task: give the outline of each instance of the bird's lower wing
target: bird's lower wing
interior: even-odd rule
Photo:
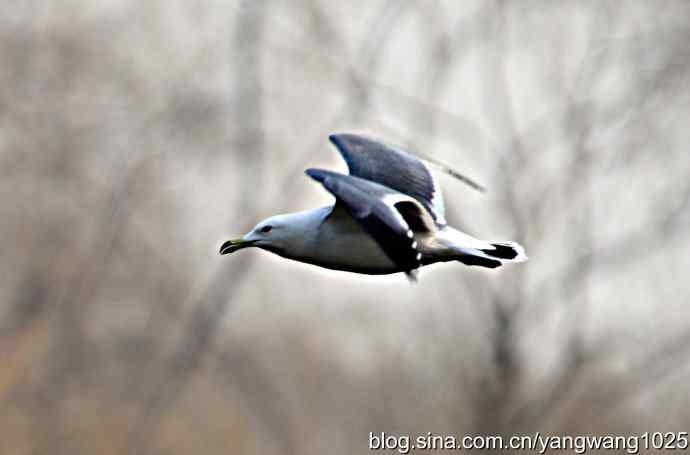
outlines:
[[[336,197],[336,204],[346,210],[376,242],[390,259],[404,271],[410,278],[414,279],[416,270],[421,265],[421,256],[410,225],[405,219],[409,219],[417,230],[428,230],[435,229],[434,222],[424,208],[413,198],[372,182],[352,176],[316,169],[307,169],[306,174],[318,181],[331,193]],[[402,212],[407,212],[404,217]]]

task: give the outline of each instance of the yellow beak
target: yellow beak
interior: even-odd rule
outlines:
[[[240,239],[235,239],[227,241],[221,246],[220,250],[220,254],[223,255],[231,253],[250,246],[256,241],[252,240],[250,241],[239,238]]]

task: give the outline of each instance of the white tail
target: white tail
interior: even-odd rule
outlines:
[[[523,247],[519,243],[508,241],[491,241],[481,240],[450,227],[446,227],[438,232],[436,237],[448,250],[452,258],[461,262],[467,265],[475,265],[490,268],[496,268],[506,263],[515,262],[523,262],[529,260]]]

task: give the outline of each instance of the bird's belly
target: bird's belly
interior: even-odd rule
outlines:
[[[326,238],[321,238],[316,248],[317,254],[309,258],[309,262],[327,268],[369,274],[385,274],[399,272],[400,268],[389,258],[370,236],[362,231],[357,231]]]

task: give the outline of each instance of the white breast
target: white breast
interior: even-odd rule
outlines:
[[[382,274],[398,272],[399,268],[388,257],[378,245],[348,214],[334,213],[321,224],[318,234],[314,240],[313,250],[315,254],[308,258],[308,262],[332,269],[352,271],[373,274]]]

